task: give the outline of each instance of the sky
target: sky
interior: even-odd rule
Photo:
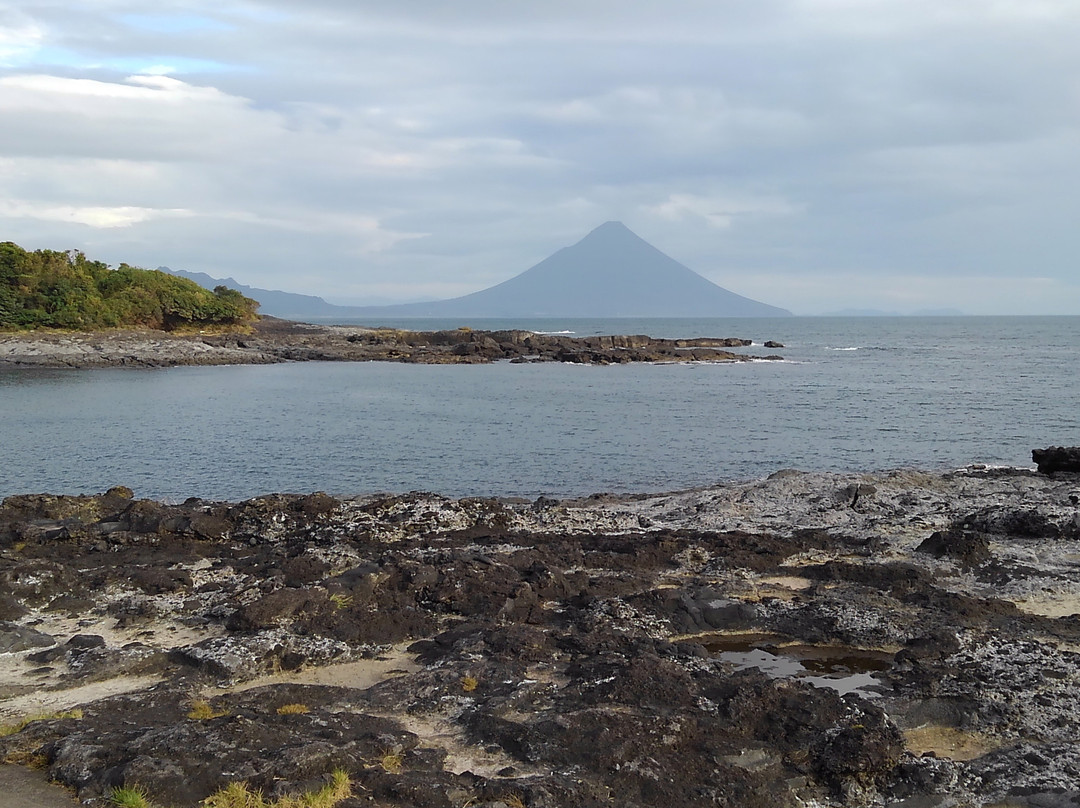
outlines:
[[[804,315],[868,308],[905,313],[952,307],[969,314],[1080,314],[1080,3],[1075,0],[551,0],[530,3],[501,0],[139,0],[0,0],[0,238],[30,249],[78,249],[94,259],[228,276],[252,286],[319,295],[331,302],[362,304],[451,297],[482,289],[519,273],[608,220],[619,220],[659,249],[727,289]]]

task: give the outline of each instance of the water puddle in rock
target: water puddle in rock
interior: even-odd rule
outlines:
[[[806,683],[835,690],[842,695],[852,693],[869,698],[878,697],[885,689],[885,684],[873,675],[887,670],[892,666],[893,656],[887,652],[835,646],[819,646],[804,644],[784,644],[784,639],[775,635],[758,634],[714,635],[701,643],[717,658],[734,666],[736,670],[757,668],[772,678],[794,678]]]

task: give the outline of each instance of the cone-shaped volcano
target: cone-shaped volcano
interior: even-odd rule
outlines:
[[[534,316],[615,317],[756,317],[791,316],[789,311],[746,298],[718,286],[650,245],[619,222],[612,221],[601,225],[576,244],[560,250],[524,272],[496,286],[461,297],[440,301],[377,307],[370,311],[418,316],[461,316],[484,317]]]

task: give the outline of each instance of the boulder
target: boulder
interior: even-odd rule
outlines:
[[[0,622],[0,653],[15,653],[28,650],[32,648],[41,648],[55,645],[57,641],[51,636],[27,627],[8,622]]]
[[[1032,449],[1032,459],[1037,464],[1039,472],[1046,474],[1063,471],[1068,472],[1080,472],[1080,447],[1062,447],[1053,446],[1043,449]]]

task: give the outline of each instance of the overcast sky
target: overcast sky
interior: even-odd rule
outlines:
[[[732,291],[806,315],[853,307],[901,311],[951,307],[973,314],[1027,313],[1080,314],[1080,2],[1076,0],[484,0],[139,0],[0,0],[0,237],[30,248],[77,249],[111,264],[162,265],[353,303],[457,296],[506,280],[608,220],[619,220],[661,250]]]

